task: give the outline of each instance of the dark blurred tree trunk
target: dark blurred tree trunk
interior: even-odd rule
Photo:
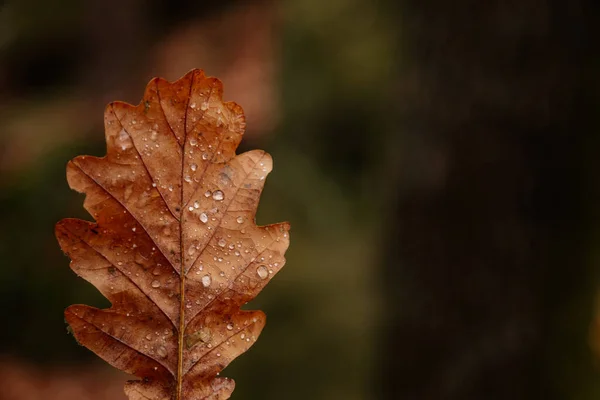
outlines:
[[[410,106],[403,108],[400,128],[405,139],[433,144],[441,162],[438,179],[421,186],[406,183],[419,181],[419,164],[400,149],[402,169],[386,234],[389,243],[384,257],[385,319],[382,332],[381,367],[375,382],[382,399],[573,399],[574,388],[600,379],[594,373],[587,345],[587,330],[591,321],[595,281],[588,259],[590,231],[592,227],[589,169],[595,167],[600,144],[596,139],[598,102],[597,55],[598,7],[591,1],[420,1],[404,0],[399,5],[409,63],[403,72],[398,98]]]

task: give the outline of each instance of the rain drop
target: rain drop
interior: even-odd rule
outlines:
[[[198,166],[196,165],[198,164],[193,163],[190,165],[190,169],[193,171],[196,171]]]
[[[168,354],[166,348],[163,346],[159,346],[157,350],[157,354],[162,358],[165,358],[167,355]]]
[[[212,195],[213,199],[217,201],[222,201],[224,199],[224,195],[222,191],[220,190],[216,190]]]
[[[199,218],[201,222],[206,224],[208,222],[208,218],[207,214],[203,212],[199,216]]]
[[[258,267],[256,271],[257,271],[258,276],[262,279],[266,279],[268,275],[268,270],[266,266],[262,265]]]
[[[204,275],[202,278],[202,283],[204,287],[209,287],[211,284],[212,280],[210,276],[211,275]]]
[[[226,326],[227,330],[233,330],[233,325],[232,323],[228,323],[230,324],[226,324],[228,325]]]
[[[153,282],[152,280],[151,286],[154,288],[159,288],[161,284],[160,283],[158,280],[154,280]]]
[[[238,222],[236,223],[242,224],[244,222],[244,218],[242,216],[238,216],[236,220]]]
[[[220,240],[219,238],[218,245],[221,247],[225,247],[226,245],[227,244],[225,239],[221,238]]]

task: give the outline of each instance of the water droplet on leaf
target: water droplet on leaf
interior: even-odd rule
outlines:
[[[256,271],[257,271],[258,276],[262,279],[266,279],[268,275],[268,270],[266,266],[262,265],[258,267]]]
[[[167,350],[164,346],[161,346],[156,350],[158,355],[162,358],[164,358],[168,355]]]
[[[208,217],[206,213],[202,212],[199,216],[200,221],[203,223],[207,223],[208,221]]]
[[[222,201],[224,199],[224,195],[222,191],[220,190],[216,190],[212,195],[213,199],[217,201]]]

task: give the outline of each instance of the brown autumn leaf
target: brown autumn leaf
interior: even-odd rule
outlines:
[[[241,311],[240,307],[255,297],[284,264],[284,253],[289,243],[289,223],[261,226],[255,225],[255,215],[265,178],[272,168],[272,159],[267,153],[257,150],[234,155],[246,126],[241,106],[222,100],[222,84],[218,79],[206,77],[202,71],[194,70],[172,84],[156,77],[149,83],[138,107],[115,101],[105,111],[107,154],[104,158],[80,156],[67,163],[67,176],[70,187],[87,195],[84,204],[97,223],[65,218],[56,225],[56,234],[62,249],[72,259],[71,267],[77,274],[92,283],[113,305],[103,310],[83,305],[67,307],[65,317],[79,343],[87,347],[116,368],[143,379],[126,383],[125,392],[131,400],[155,400],[228,399],[234,388],[233,380],[217,376],[230,362],[253,344],[265,324],[265,315],[259,311]]]

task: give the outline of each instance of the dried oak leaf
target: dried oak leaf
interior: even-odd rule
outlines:
[[[261,150],[234,155],[246,126],[241,106],[222,100],[222,84],[218,79],[207,77],[199,70],[194,70],[172,84],[156,77],[148,84],[142,101],[137,107],[117,101],[109,105],[105,112],[107,155],[103,158],[80,156],[67,163],[67,178],[71,188],[86,194],[84,205],[97,223],[65,218],[56,225],[56,234],[61,247],[71,259],[71,268],[80,276],[92,283],[113,304],[109,310],[74,304],[66,309],[65,317],[79,343],[87,347],[116,368],[144,379],[126,383],[125,392],[131,400],[155,400],[228,399],[234,388],[233,380],[217,376],[230,362],[253,344],[265,324],[265,315],[259,311],[241,311],[240,307],[255,297],[284,264],[284,253],[289,244],[289,223],[261,226],[255,225],[255,215],[265,178],[272,168],[272,158]]]

